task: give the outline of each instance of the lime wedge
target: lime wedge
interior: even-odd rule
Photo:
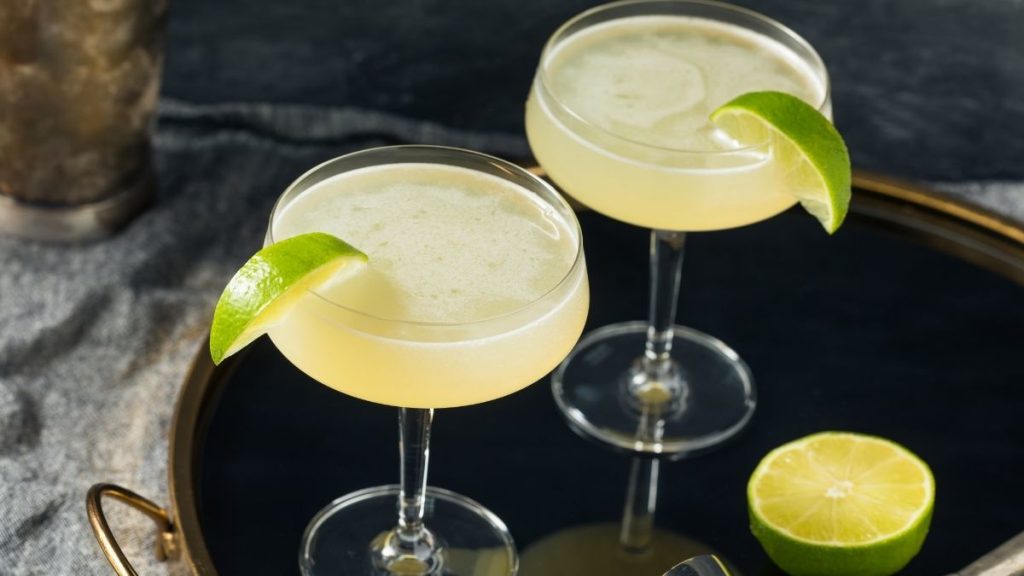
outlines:
[[[743,94],[712,112],[711,118],[717,127],[742,144],[756,144],[770,139],[774,160],[782,166],[785,188],[797,198],[805,209],[819,220],[827,232],[831,234],[839,228],[847,212],[851,193],[851,167],[848,151],[842,138],[828,119],[801,99],[785,93],[766,91]]]
[[[365,266],[367,255],[332,235],[317,232],[295,236],[265,247],[249,259],[227,284],[215,308],[210,335],[210,352],[215,365],[238,351],[277,324],[306,291],[337,280],[342,273],[351,274]]]
[[[843,432],[825,432],[806,437],[781,446],[764,457],[753,473],[748,484],[748,505],[752,531],[770,558],[787,573],[796,576],[886,576],[896,573],[917,554],[926,536],[931,520],[935,490],[933,477],[927,465],[906,449],[890,441],[875,437]]]

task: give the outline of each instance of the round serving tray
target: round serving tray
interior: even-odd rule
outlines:
[[[751,425],[736,441],[715,453],[662,466],[657,525],[711,545],[748,576],[778,574],[747,529],[744,486],[761,455],[785,441],[819,430],[842,429],[882,435],[904,443],[931,464],[937,479],[937,497],[931,535],[904,574],[944,574],[969,563],[1024,528],[1024,494],[1018,488],[1024,473],[1024,365],[1021,354],[1024,320],[1024,226],[918,187],[859,171],[848,223],[831,239],[810,219],[794,210],[761,224],[719,233],[693,234],[689,240],[678,319],[727,341],[750,363],[761,400]],[[308,520],[332,498],[368,486],[392,483],[398,479],[394,409],[362,402],[322,387],[292,367],[265,338],[215,369],[203,345],[180,394],[170,440],[170,508],[166,510],[120,487],[99,484],[88,495],[89,515],[104,552],[120,575],[134,574],[106,527],[101,506],[104,494],[137,505],[161,526],[160,553],[187,565],[196,575],[296,574],[299,539]],[[509,397],[479,406],[438,411],[434,433],[430,481],[483,502],[509,525],[521,549],[564,528],[587,523],[616,521],[621,513],[629,460],[572,435],[555,408],[546,380]],[[589,328],[645,316],[647,231],[581,211],[592,291]]]

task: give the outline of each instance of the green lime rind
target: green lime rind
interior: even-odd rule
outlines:
[[[801,99],[786,93],[770,91],[746,93],[730,101],[714,111],[711,116],[712,121],[717,122],[731,114],[745,114],[755,116],[772,128],[775,136],[783,139],[796,149],[812,167],[820,181],[821,189],[810,194],[795,192],[804,208],[817,217],[828,233],[832,234],[840,227],[848,211],[851,195],[852,174],[849,153],[844,140],[831,122],[823,115]]]
[[[900,571],[917,555],[927,535],[932,516],[931,506],[905,533],[869,544],[853,546],[841,546],[814,544],[790,537],[774,529],[751,509],[750,514],[750,528],[766,553],[778,567],[791,576],[889,576]]]
[[[827,431],[810,435],[780,446],[765,456],[751,475],[747,488],[748,511],[751,531],[771,560],[789,576],[890,576],[900,571],[918,554],[928,533],[934,509],[934,476],[927,464],[913,453],[895,442],[880,437],[848,432]],[[777,454],[791,448],[794,444],[810,442],[819,437],[830,435],[849,435],[878,440],[897,447],[922,467],[930,484],[931,499],[915,520],[900,532],[868,542],[855,544],[838,544],[817,542],[801,538],[775,526],[759,514],[755,502],[755,484]]]
[[[266,332],[280,315],[282,305],[292,300],[307,288],[323,284],[344,268],[355,263],[365,263],[368,259],[365,254],[343,241],[326,233],[315,232],[295,236],[265,247],[251,257],[233,277],[223,291],[215,309],[210,332],[210,351],[212,359],[217,364]]]

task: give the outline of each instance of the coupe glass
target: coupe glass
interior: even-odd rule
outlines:
[[[750,42],[758,42],[784,55],[816,92],[812,106],[830,115],[829,83],[824,63],[808,43],[780,23],[746,9],[704,0],[635,0],[598,6],[571,19],[555,32],[544,48],[527,105],[526,130],[535,156],[555,183],[580,202],[614,219],[651,229],[649,321],[610,325],[587,334],[553,376],[553,391],[559,407],[576,432],[627,452],[676,458],[699,453],[721,444],[744,428],[757,405],[754,383],[749,368],[732,348],[714,337],[694,329],[674,324],[686,233],[726,229],[770,218],[795,204],[795,198],[776,184],[782,180],[766,135],[753,143],[706,150],[678,148],[636,130],[627,134],[595,120],[591,108],[603,95],[589,88],[581,105],[568,102],[559,88],[586,80],[552,68],[570,50],[559,52],[572,42],[591,35],[574,50],[591,50],[599,34],[628,19],[635,23],[654,17],[682,17],[725,26]],[[662,58],[666,70],[643,68],[661,65],[641,62],[633,69],[617,70],[625,90],[640,91],[631,81],[698,83],[708,71]],[[711,130],[715,136],[723,136],[707,122],[700,130]],[[635,107],[642,108],[644,95],[638,94]],[[754,86],[741,92],[769,88]]]
[[[471,189],[466,202],[505,206],[497,198],[515,196],[514,207],[533,207],[511,212],[475,210],[476,221],[463,220],[461,204],[450,210],[420,210],[402,221],[380,222],[392,242],[407,241],[414,227],[431,243],[439,236],[454,240],[441,247],[452,256],[431,263],[437,274],[453,273],[462,253],[481,250],[496,263],[515,260],[516,254],[502,253],[500,247],[459,244],[469,229],[495,236],[508,232],[511,217],[528,220],[527,226],[539,234],[558,235],[566,250],[550,285],[530,287],[534,300],[497,315],[456,322],[404,321],[400,309],[382,311],[379,302],[373,313],[334,301],[323,291],[303,299],[270,334],[276,346],[296,366],[325,385],[363,399],[399,407],[400,484],[366,489],[336,499],[314,517],[301,540],[300,567],[305,575],[378,574],[515,574],[518,562],[512,539],[502,520],[466,496],[426,485],[431,422],[436,408],[482,403],[514,392],[542,378],[566,356],[581,334],[588,307],[587,279],[579,227],[571,208],[549,185],[519,167],[498,159],[466,150],[428,146],[396,146],[358,152],[329,161],[307,172],[287,189],[276,204],[266,240],[268,244],[294,234],[315,231],[287,223],[289,210],[302,210],[303,196],[315,189],[309,199],[331,195],[330,179],[398,166],[402,169],[397,186],[428,195],[453,168],[461,169],[452,182]],[[388,208],[367,207],[385,192],[366,182],[367,206],[356,207],[360,211]],[[367,246],[371,264],[361,275],[378,273],[383,269]],[[496,270],[515,281],[527,282],[519,270]],[[332,208],[324,205],[310,212],[317,219]],[[418,245],[409,245],[410,257],[418,258]],[[388,302],[389,294],[371,294]]]

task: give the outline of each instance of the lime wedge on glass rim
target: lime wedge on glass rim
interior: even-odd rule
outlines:
[[[265,247],[252,256],[233,277],[224,290],[215,308],[210,335],[210,352],[215,365],[246,346],[278,323],[306,291],[337,281],[363,268],[368,259],[365,254],[330,234],[315,232],[295,236]]]
[[[846,432],[824,432],[801,438],[775,449],[762,459],[748,481],[747,494],[751,530],[771,559],[791,576],[888,576],[902,569],[919,551],[930,527],[935,493],[934,478],[928,466],[906,448],[882,438]]]
[[[851,166],[848,151],[842,138],[831,122],[823,115],[800,98],[780,92],[764,91],[743,94],[715,110],[710,117],[713,123],[730,137],[742,144],[755,144],[769,140],[774,161],[780,163],[785,179],[784,186],[787,191],[797,197],[804,208],[818,219],[828,233],[834,233],[844,220],[849,205],[851,193]]]

